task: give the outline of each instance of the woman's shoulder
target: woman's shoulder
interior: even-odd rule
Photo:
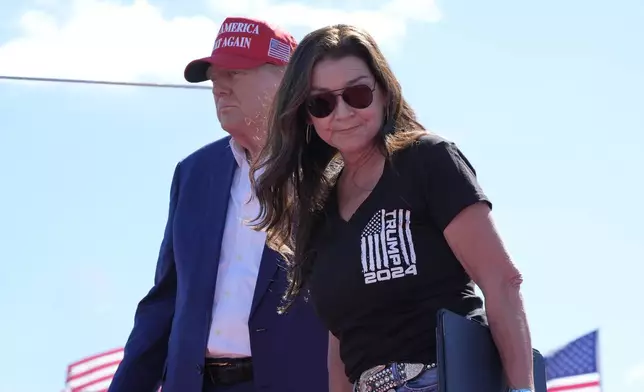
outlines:
[[[415,140],[411,142],[404,148],[398,151],[395,155],[397,155],[405,161],[411,159],[412,161],[421,160],[425,160],[436,154],[441,150],[444,150],[453,146],[454,144],[452,141],[434,133],[426,132],[418,136]]]
[[[434,133],[427,132],[421,135],[413,144],[419,152],[426,152],[438,147],[451,145],[455,144],[452,141],[444,137]]]

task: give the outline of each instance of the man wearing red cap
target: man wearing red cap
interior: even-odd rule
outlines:
[[[262,148],[266,133],[266,116],[296,42],[290,34],[259,20],[244,18],[227,18],[219,30],[211,56],[193,61],[185,69],[185,79],[193,83],[211,80],[218,118],[222,127],[230,135],[202,148],[181,161],[176,167],[171,187],[169,214],[157,264],[154,286],[138,305],[133,329],[125,347],[125,354],[110,386],[109,392],[153,392],[161,385],[164,392],[328,392],[328,374],[326,366],[328,332],[322,327],[309,304],[301,301],[284,316],[276,313],[286,284],[285,272],[278,265],[278,255],[265,246],[265,234],[254,231],[243,223],[258,216],[258,203],[252,196],[249,175],[249,164]]]

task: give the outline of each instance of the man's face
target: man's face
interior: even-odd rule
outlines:
[[[266,117],[281,78],[281,73],[276,69],[272,69],[270,64],[249,70],[229,70],[212,67],[208,70],[208,75],[213,84],[213,93],[217,111],[217,115],[223,129],[230,133],[244,129],[263,129],[266,122]]]

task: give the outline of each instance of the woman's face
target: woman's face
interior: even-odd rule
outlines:
[[[375,79],[365,62],[357,57],[350,56],[339,59],[333,60],[323,60],[317,63],[312,72],[311,91],[307,106],[310,121],[319,137],[327,143],[340,151],[343,155],[350,154],[356,154],[372,146],[376,136],[382,127],[385,102],[385,97],[380,87],[376,85]]]

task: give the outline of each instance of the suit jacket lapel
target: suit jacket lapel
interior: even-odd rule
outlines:
[[[227,152],[224,156],[208,163],[216,167],[205,169],[211,171],[207,178],[203,195],[203,209],[196,208],[195,213],[201,215],[198,219],[202,222],[202,228],[195,231],[195,235],[199,236],[205,250],[202,257],[203,268],[201,271],[204,277],[203,282],[208,286],[203,289],[207,293],[214,293],[215,289],[224,230],[230,196],[230,192],[236,163],[231,153]],[[212,303],[215,295],[206,295],[210,300],[210,309],[212,309]]]
[[[221,158],[217,158],[211,163],[215,168],[208,177],[206,186],[207,190],[202,196],[203,210],[196,208],[195,213],[201,214],[198,218],[202,225],[201,230],[196,231],[204,250],[203,259],[204,266],[202,270],[204,277],[203,282],[208,286],[204,288],[204,292],[214,293],[215,289],[222,243],[233,177],[237,164],[231,151],[227,151]],[[277,271],[279,255],[265,246],[260,264],[251,308],[250,317],[252,316],[272,282]],[[210,309],[215,295],[208,296]]]
[[[260,266],[250,313],[250,317],[252,317],[267,290],[269,290],[269,285],[273,282],[278,266],[279,255],[265,245]],[[276,313],[277,309],[275,309]]]

